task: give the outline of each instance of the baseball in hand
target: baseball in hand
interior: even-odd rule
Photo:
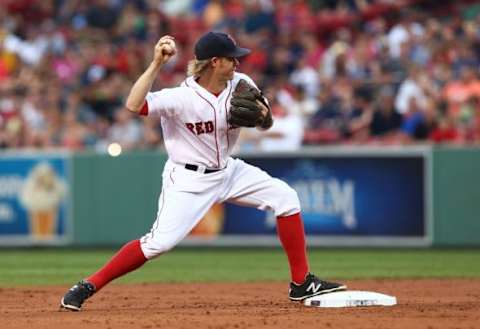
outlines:
[[[172,56],[176,53],[176,49],[175,42],[171,39],[166,39],[161,42],[162,51],[162,55],[168,55]]]
[[[167,44],[162,47],[162,54],[165,55],[174,55],[175,53],[175,48],[168,44]]]
[[[177,51],[174,39],[172,36],[165,36],[161,38],[160,39],[155,46],[154,54],[155,60],[158,63],[162,64],[167,62],[171,57],[175,55]]]

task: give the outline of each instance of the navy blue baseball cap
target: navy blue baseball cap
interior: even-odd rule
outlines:
[[[195,45],[194,52],[197,60],[203,60],[214,57],[235,57],[235,58],[244,56],[250,53],[250,49],[238,47],[233,39],[227,34],[220,32],[208,32],[199,38]]]

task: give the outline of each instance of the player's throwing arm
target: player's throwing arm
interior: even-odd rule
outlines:
[[[161,37],[154,47],[154,56],[151,63],[143,74],[139,78],[133,86],[126,100],[126,106],[128,110],[137,113],[141,110],[144,104],[146,95],[151,89],[153,83],[158,76],[159,71],[163,65],[169,61],[177,52],[174,37],[166,35],[166,36]]]

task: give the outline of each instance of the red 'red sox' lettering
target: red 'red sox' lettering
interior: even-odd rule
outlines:
[[[214,130],[214,125],[212,121],[208,121],[206,122],[186,123],[185,124],[186,127],[193,133],[197,135],[199,135],[205,133],[212,133]]]

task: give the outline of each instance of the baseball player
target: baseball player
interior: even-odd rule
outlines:
[[[146,116],[160,116],[168,159],[163,170],[162,190],[159,197],[157,217],[150,231],[139,239],[128,242],[98,271],[74,285],[61,300],[61,307],[78,312],[85,300],[103,288],[107,283],[140,267],[146,262],[170,250],[186,236],[216,202],[228,202],[274,212],[277,218],[277,232],[288,259],[291,275],[289,298],[296,302],[315,295],[347,289],[344,285],[322,280],[309,272],[303,223],[300,214],[300,203],[296,192],[284,182],[271,176],[260,169],[230,155],[242,127],[255,127],[265,130],[272,126],[271,113],[267,102],[247,75],[236,72],[239,58],[248,54],[250,50],[239,47],[229,35],[217,32],[210,32],[199,38],[195,46],[195,59],[189,63],[188,76],[178,87],[150,92],[154,80],[158,77],[161,67],[176,54],[174,37],[162,36],[154,47],[154,57],[150,65],[134,84],[126,101],[127,110]],[[243,91],[236,91],[242,83],[253,87],[248,91],[256,95],[246,95],[247,100],[241,99]]]

